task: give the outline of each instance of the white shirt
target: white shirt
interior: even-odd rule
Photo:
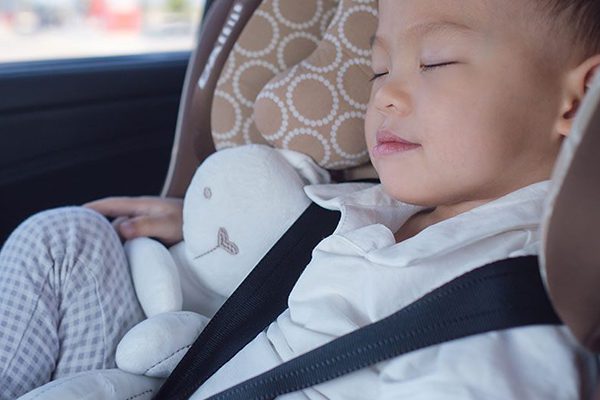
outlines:
[[[250,378],[358,328],[385,318],[437,287],[471,270],[500,259],[537,254],[540,244],[539,224],[550,181],[544,181],[526,187],[464,213],[430,226],[414,236],[397,244],[393,235],[408,218],[424,208],[396,201],[385,194],[380,185],[358,184],[317,185],[307,187],[306,192],[313,201],[328,209],[341,211],[341,219],[334,233],[316,246],[311,261],[290,294],[289,308],[205,383],[192,398],[202,399]],[[445,343],[410,353],[303,391],[283,396],[280,399],[463,399],[582,399],[590,396],[597,374],[595,357],[580,349],[564,327],[534,326],[489,333]]]

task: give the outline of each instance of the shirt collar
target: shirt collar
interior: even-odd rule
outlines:
[[[341,211],[341,218],[334,234],[342,235],[365,226],[376,224],[382,224],[395,232],[411,216],[426,207],[412,205],[395,200],[384,192],[381,185],[377,185],[366,183],[343,183],[339,184],[313,185],[305,187],[305,191],[310,199],[322,207],[328,209]]]
[[[399,243],[390,243],[368,255],[371,261],[386,265],[408,265],[423,259],[440,255],[501,233],[513,230],[538,231],[550,180],[529,185],[468,211],[430,226],[414,236]],[[412,215],[427,208],[401,202],[392,198],[384,192],[381,185],[358,183],[307,186],[305,190],[310,199],[326,209],[341,211],[341,219],[334,233],[343,236],[351,231],[374,224],[381,224],[388,228],[392,233],[397,231]]]

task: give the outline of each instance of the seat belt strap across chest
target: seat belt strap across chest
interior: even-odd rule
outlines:
[[[340,212],[327,210],[312,202],[307,208],[250,273],[212,318],[154,398],[160,400],[171,400],[188,399],[205,381],[280,315],[287,307],[287,302],[290,292],[311,259],[312,251],[321,240],[333,232],[340,219]]]
[[[498,261],[479,268],[449,282],[387,318],[340,337],[327,344],[287,362],[273,369],[209,398],[211,400],[270,400],[280,395],[293,392],[320,384],[347,374],[406,353],[452,340],[492,331],[530,325],[560,324],[543,287],[538,267],[537,257],[529,256]]]
[[[542,285],[537,266],[537,257],[523,257],[500,261],[478,269],[441,287],[390,317],[340,338],[213,397],[215,399],[267,399],[315,385],[376,363],[419,348],[478,333],[524,325],[559,323]],[[281,314],[286,308],[290,292],[311,259],[312,249],[325,237],[331,234],[339,221],[339,212],[326,210],[312,203],[254,269],[215,315],[154,398],[174,400],[189,398],[206,380]]]

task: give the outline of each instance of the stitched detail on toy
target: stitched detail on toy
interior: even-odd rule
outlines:
[[[228,253],[232,255],[236,255],[239,253],[239,249],[235,242],[231,241],[229,237],[228,233],[226,229],[222,227],[220,227],[217,234],[217,244],[215,247],[208,251],[193,258],[197,259],[207,255],[219,249],[222,249]]]
[[[223,249],[231,255],[235,255],[239,253],[239,250],[237,246],[234,242],[229,240],[229,236],[226,229],[221,227],[218,232],[218,246]]]
[[[136,395],[129,397],[126,399],[124,400],[132,400],[138,398],[147,394],[150,394],[154,391],[152,390],[147,390],[145,391],[140,393]]]
[[[193,345],[189,344],[191,345],[186,345],[178,349],[171,354],[156,363],[147,369],[144,373],[144,375],[150,372],[161,364],[171,358],[175,356],[179,353],[183,351],[186,351]]]
[[[194,259],[197,259],[207,255],[215,251],[220,247],[218,245],[216,246],[212,249],[206,252],[195,257]]]

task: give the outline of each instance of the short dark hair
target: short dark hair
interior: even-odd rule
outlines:
[[[571,31],[571,35],[570,40],[579,45],[573,47],[583,51],[582,56],[589,57],[596,54],[600,54],[600,0],[537,0],[542,7],[542,10],[547,12],[549,17],[554,20],[559,19],[562,24],[559,24],[561,30],[565,28]]]

